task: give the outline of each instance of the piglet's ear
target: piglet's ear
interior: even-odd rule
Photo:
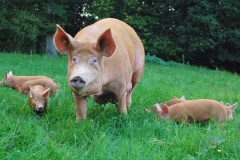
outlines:
[[[12,74],[11,70],[8,74],[8,72],[5,72],[5,74],[6,76],[5,75],[6,79],[10,79],[12,75]]]
[[[111,31],[112,30],[108,29],[98,38],[97,43],[97,49],[101,51],[102,53],[103,51],[103,56],[108,57],[110,57],[114,52],[116,48],[116,45],[114,41],[112,36]]]
[[[180,99],[182,100],[186,100],[184,94]]]
[[[157,104],[159,103],[155,104],[156,112],[158,112],[162,111],[162,110],[159,104]]]
[[[49,96],[50,92],[50,87],[43,92],[43,97],[46,98]]]
[[[5,79],[7,79],[8,73],[6,70],[5,75]]]
[[[56,47],[56,48],[59,52],[60,53],[65,55],[69,53],[72,46],[73,47],[77,42],[77,41],[63,30],[58,24],[57,27],[54,37],[54,40],[53,40]]]
[[[165,104],[162,108],[163,113],[167,115],[171,114],[170,113],[169,107]]]
[[[231,108],[233,112],[236,108],[237,104],[237,102],[234,104],[233,104]]]
[[[30,88],[29,97],[34,97],[35,92],[34,91],[30,85]]]
[[[11,70],[8,74],[12,76],[13,76],[13,74]]]

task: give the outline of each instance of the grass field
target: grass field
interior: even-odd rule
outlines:
[[[63,56],[56,57],[52,57],[44,55],[32,55],[10,54],[0,53],[0,78],[4,77],[4,72],[12,70],[14,75],[44,75],[53,78],[55,82],[61,84],[58,95],[49,99],[48,113],[41,118],[31,111],[27,103],[27,97],[10,88],[4,86],[0,86],[0,159],[24,159],[73,160],[88,159],[111,160],[131,160],[135,159],[140,160],[157,159],[196,160],[194,159],[235,160],[240,159],[240,110],[238,106],[235,112],[233,120],[220,124],[210,122],[205,127],[198,124],[177,124],[171,121],[159,120],[155,120],[155,114],[146,114],[142,109],[143,106],[150,108],[156,103],[170,99],[175,96],[180,97],[185,94],[186,99],[195,99],[206,98],[231,103],[239,102],[240,96],[240,78],[237,74],[216,70],[212,70],[170,62],[166,63],[156,59],[149,59],[154,62],[146,62],[145,71],[141,81],[137,86],[133,94],[133,102],[127,115],[118,115],[115,107],[111,103],[104,106],[97,105],[91,98],[88,102],[88,118],[77,123],[75,121],[75,106],[69,89],[67,83],[67,57]]]

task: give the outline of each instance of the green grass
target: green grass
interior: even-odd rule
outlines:
[[[240,123],[239,108],[237,107],[233,120],[221,124],[211,123],[205,126],[201,126],[198,124],[177,124],[171,121],[159,120],[155,120],[155,114],[146,114],[142,109],[143,106],[148,107],[152,107],[155,103],[167,100],[175,96],[180,97],[184,94],[187,99],[207,98],[230,103],[238,102],[240,95],[240,76],[225,71],[213,70],[169,62],[167,63],[154,59],[155,63],[147,62],[144,74],[141,81],[137,86],[133,94],[133,103],[127,115],[118,115],[115,107],[111,104],[101,106],[89,99],[88,104],[88,118],[77,123],[75,121],[75,106],[69,89],[67,85],[67,57],[63,56],[56,57],[52,57],[44,55],[32,55],[10,54],[0,53],[0,75],[4,78],[4,72],[12,70],[14,75],[45,75],[52,78],[61,85],[58,95],[49,99],[49,105],[48,112],[44,117],[39,117],[31,111],[27,103],[27,97],[8,87],[0,86],[0,159],[61,159],[68,160],[91,159],[109,160],[134,159],[142,160],[151,159],[174,159],[178,160],[211,159],[239,159],[240,143]]]

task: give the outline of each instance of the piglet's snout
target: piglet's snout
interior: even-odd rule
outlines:
[[[70,80],[70,85],[75,88],[83,88],[86,84],[86,83],[83,79],[82,77],[78,76],[75,77]]]
[[[41,106],[37,108],[37,111],[42,111],[43,109],[43,107]]]

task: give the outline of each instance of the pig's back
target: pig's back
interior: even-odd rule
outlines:
[[[40,93],[46,90],[45,89],[42,85],[36,85],[32,87],[32,88],[34,92],[39,92]]]
[[[190,100],[182,102],[178,104],[172,106],[171,110],[179,111],[177,112],[186,115],[191,116],[193,115],[195,121],[208,120],[206,119],[212,118],[213,121],[224,122],[226,119],[227,113],[225,108],[221,103],[214,100],[204,99],[200,99],[196,100]],[[176,116],[175,114],[174,116]]]
[[[179,103],[186,101],[181,99],[175,98],[173,99],[172,99],[162,103],[163,104],[165,104],[169,106]]]

